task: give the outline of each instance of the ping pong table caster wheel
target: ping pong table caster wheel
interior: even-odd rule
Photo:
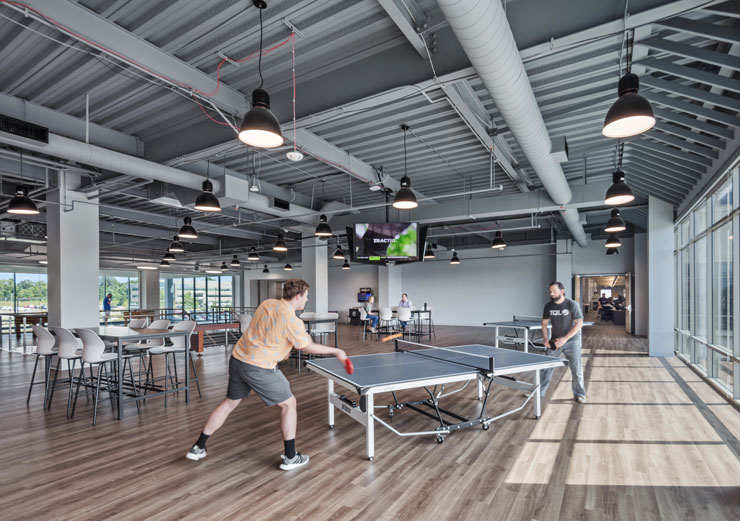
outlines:
[[[388,408],[388,412],[389,418],[393,418],[394,414],[394,409],[392,405],[389,405]]]
[[[329,426],[329,430],[333,430],[334,429],[334,425],[329,425],[328,428]]]
[[[444,436],[438,435],[436,438],[437,443],[440,444],[444,442]]]
[[[489,425],[484,423],[483,425],[482,423],[482,429],[485,430],[489,430],[490,426]]]
[[[367,461],[373,461],[373,457],[371,456],[366,458],[369,460]]]

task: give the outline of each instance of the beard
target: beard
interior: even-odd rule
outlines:
[[[553,303],[555,303],[562,297],[558,296],[556,297],[551,297],[552,304]]]

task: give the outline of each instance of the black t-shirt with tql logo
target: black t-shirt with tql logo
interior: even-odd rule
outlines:
[[[550,302],[545,305],[542,318],[549,319],[552,329],[551,338],[563,338],[574,325],[576,319],[582,319],[583,315],[580,306],[573,300],[567,298],[560,304]],[[579,331],[573,339],[580,339],[581,332]]]

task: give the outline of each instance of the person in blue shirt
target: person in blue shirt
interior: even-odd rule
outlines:
[[[406,293],[403,293],[400,301],[398,307],[401,308],[406,308],[413,309],[412,304]],[[408,323],[408,322],[403,321],[399,321],[402,328],[405,329]]]
[[[106,326],[108,325],[108,321],[111,314],[111,307],[112,293],[108,293],[104,299],[103,302],[103,308],[105,317],[104,322]]]

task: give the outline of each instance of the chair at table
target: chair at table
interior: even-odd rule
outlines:
[[[81,374],[84,374],[85,363],[90,365],[91,381],[89,384],[85,383],[87,392],[87,387],[93,386],[92,380],[95,380],[94,388],[93,411],[93,418],[92,425],[96,426],[97,410],[99,398],[100,385],[102,378],[102,372],[105,371],[106,390],[109,392],[111,399],[111,405],[114,405],[113,392],[115,389],[114,380],[111,376],[114,372],[114,363],[117,359],[117,354],[113,353],[105,353],[106,346],[102,339],[94,331],[87,329],[75,329],[81,339],[83,344],[81,360]],[[82,378],[78,378],[70,417],[74,417],[80,387],[83,381]],[[133,379],[133,375],[129,366],[130,381],[133,388],[135,389],[135,383]],[[92,366],[97,366],[98,370],[97,377],[93,377]],[[139,405],[137,400],[137,409],[138,411]]]
[[[388,333],[394,330],[395,321],[391,307],[381,307],[379,310],[379,328],[384,329]]]
[[[49,395],[49,399],[47,407],[50,409],[62,361],[66,361],[67,368],[69,376],[68,382],[69,386],[67,410],[67,416],[70,416],[72,393],[72,388],[74,381],[74,371],[77,361],[81,359],[82,355],[82,350],[77,338],[66,328],[49,326],[49,330],[53,333],[56,338],[57,355],[58,359],[54,378]],[[84,373],[80,373],[80,378],[84,378]]]
[[[150,348],[148,352],[150,357],[146,380],[147,384],[156,382],[153,371],[153,360],[156,355],[164,355],[165,363],[165,373],[164,380],[166,389],[169,381],[172,385],[172,372],[169,367],[169,355],[172,354],[174,370],[174,382],[173,387],[179,387],[179,382],[177,371],[177,366],[176,353],[182,353],[187,349],[186,336],[175,336],[170,338],[172,345],[168,346],[164,345]],[[181,321],[172,328],[172,331],[186,331],[188,337],[192,335],[197,323],[193,321]],[[192,350],[187,352],[190,368],[192,368],[199,395],[202,398],[197,372],[194,365]],[[167,397],[165,394],[165,408],[167,404]]]
[[[366,340],[367,328],[367,324],[372,320],[367,317],[367,313],[364,308],[360,308],[360,323],[362,330],[362,337],[364,342]],[[358,331],[358,340],[360,335],[360,331]]]
[[[139,360],[138,378],[139,384],[141,381],[141,375],[142,369],[145,365],[144,358],[147,351],[153,347],[165,346],[165,338],[157,338],[124,346],[124,351],[129,354],[134,355],[138,354]],[[161,320],[154,320],[148,327],[148,329],[157,330],[167,330],[171,321],[164,319]],[[130,366],[131,362],[128,356],[124,361],[124,364],[128,360]]]
[[[136,319],[131,319],[128,324],[128,327],[132,329],[137,329],[146,327],[147,322],[147,318],[138,318]]]
[[[35,324],[31,326],[34,334],[37,340],[35,353],[36,357],[26,403],[28,406],[30,399],[33,386],[42,383],[40,382],[34,383],[36,373],[40,358],[44,358],[44,409],[46,408],[48,396],[48,391],[50,375],[50,371],[53,364],[53,356],[57,355],[58,349],[56,346],[56,340],[50,332],[41,326]]]
[[[402,329],[403,334],[406,334],[407,329],[411,329],[409,326],[411,322],[411,309],[407,308],[399,307],[397,310],[397,319]],[[403,327],[402,322],[406,322],[406,327]]]
[[[328,339],[328,334],[336,334],[336,322],[323,322],[319,323],[314,323],[312,328],[309,331],[312,337],[317,338],[319,344],[326,344]],[[338,313],[326,313],[328,314],[318,315],[314,318],[321,319],[331,319],[338,320]]]
[[[240,324],[240,330],[241,334],[244,334],[249,326],[253,317],[251,314],[246,313],[236,314],[237,319]]]

